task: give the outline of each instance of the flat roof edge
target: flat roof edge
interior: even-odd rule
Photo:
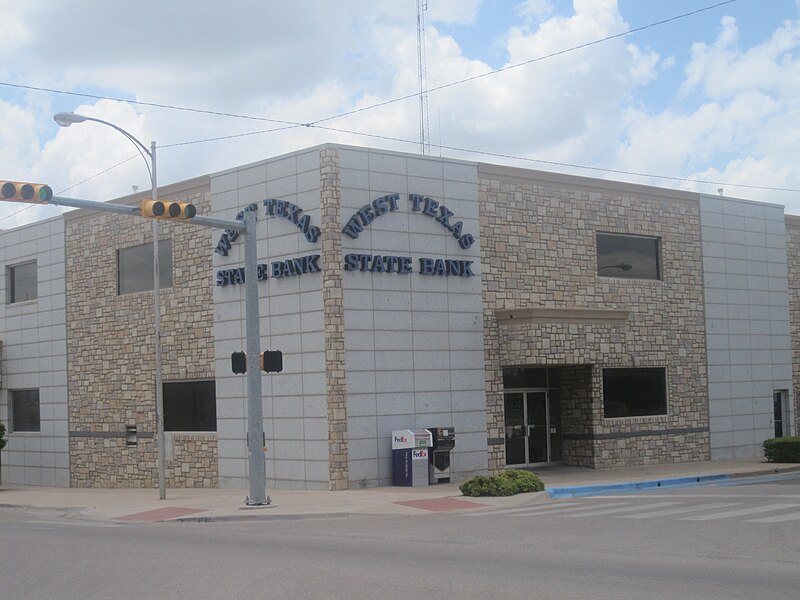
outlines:
[[[478,177],[500,177],[507,179],[512,179],[520,182],[539,181],[556,184],[591,189],[598,189],[632,194],[654,196],[692,202],[699,202],[700,193],[619,181],[568,174],[514,167],[480,162],[478,166]]]

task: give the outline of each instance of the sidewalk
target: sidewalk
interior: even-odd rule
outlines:
[[[462,496],[456,484],[443,484],[427,487],[388,487],[332,491],[320,491],[268,489],[273,504],[261,507],[245,507],[246,489],[167,489],[166,500],[159,500],[157,489],[107,489],[53,488],[33,486],[0,486],[0,507],[13,507],[36,511],[54,511],[60,514],[96,520],[123,522],[148,522],[173,520],[206,522],[272,519],[343,518],[356,515],[408,515],[515,507],[551,501],[548,493],[562,496],[602,493],[596,486],[608,486],[605,491],[629,491],[645,482],[652,487],[690,485],[703,478],[724,478],[774,474],[789,471],[800,471],[800,464],[777,464],[752,460],[720,461],[597,470],[573,467],[545,467],[536,471],[546,485],[547,492],[496,498],[470,498]]]

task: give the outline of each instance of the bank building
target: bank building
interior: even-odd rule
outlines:
[[[780,205],[489,164],[327,144],[159,188],[159,197],[193,202],[201,214],[231,221],[246,211],[256,212],[261,349],[282,351],[282,372],[262,374],[267,485],[276,488],[341,489],[392,484],[392,432],[442,427],[455,437],[446,479],[457,481],[515,466],[572,465],[598,468],[761,456],[763,439],[797,433],[798,329],[800,322],[800,218],[786,215]],[[81,208],[59,217],[0,232],[3,276],[0,293],[0,419],[8,425],[7,445],[0,456],[3,483],[79,487],[156,487],[157,480],[152,223],[144,219]],[[168,487],[246,487],[248,474],[246,377],[232,372],[231,354],[245,349],[244,242],[235,232],[162,221],[159,245],[166,481]],[[119,198],[114,203],[138,205],[150,192]]]

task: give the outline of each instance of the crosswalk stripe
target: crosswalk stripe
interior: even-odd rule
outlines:
[[[643,519],[655,517],[670,516],[680,514],[685,514],[691,512],[698,512],[739,505],[742,503],[735,502],[733,503],[714,503],[697,506],[682,507],[629,515],[620,515],[616,518],[637,519]]]
[[[644,506],[628,506],[611,508],[600,510],[591,510],[588,512],[584,512],[577,514],[571,514],[565,516],[569,517],[586,517],[606,515],[624,512],[639,511],[668,506],[673,506],[679,502],[662,502],[660,503],[655,503]]]
[[[589,506],[579,503],[571,502],[569,503],[562,503],[555,505],[550,505],[505,509],[481,513],[474,512],[468,513],[461,513],[460,516],[466,517],[481,514],[501,515],[534,516],[554,514],[578,510],[585,510],[595,508],[604,507],[619,506],[619,503],[607,503],[593,506]]]
[[[534,511],[548,510],[552,510],[555,508],[563,507],[580,506],[580,503],[576,502],[566,502],[568,503],[559,504],[554,506],[550,505],[542,506],[530,506],[493,510],[475,511],[458,513],[454,516],[467,517],[487,514],[496,515],[516,515],[527,514]]]
[[[721,512],[710,515],[702,515],[689,517],[685,517],[679,520],[703,521],[755,514],[800,507],[798,504],[775,504],[771,505],[763,506]]]
[[[584,504],[580,504],[576,506],[571,506],[559,505],[555,506],[531,508],[524,512],[524,514],[533,516],[554,514],[558,514],[576,511],[589,510],[593,508],[619,506],[619,503],[608,503],[594,506],[588,506]]]
[[[750,519],[745,522],[762,523],[773,523],[800,520],[800,512],[796,512],[787,514],[769,517],[765,517],[757,519]]]

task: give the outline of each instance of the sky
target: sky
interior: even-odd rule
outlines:
[[[416,0],[229,0],[222,2],[191,0],[0,0],[5,40],[0,49],[0,179],[48,183],[58,195],[105,202],[150,187],[149,173],[133,145],[110,127],[90,122],[59,128],[52,118],[56,112],[71,111],[114,123],[146,144],[157,141],[158,180],[161,185],[213,173],[326,142],[435,155],[717,194],[785,205],[787,213],[800,215],[800,0],[427,0],[424,15],[429,147],[421,145]],[[0,229],[8,229],[58,214],[58,207],[0,203]]]

